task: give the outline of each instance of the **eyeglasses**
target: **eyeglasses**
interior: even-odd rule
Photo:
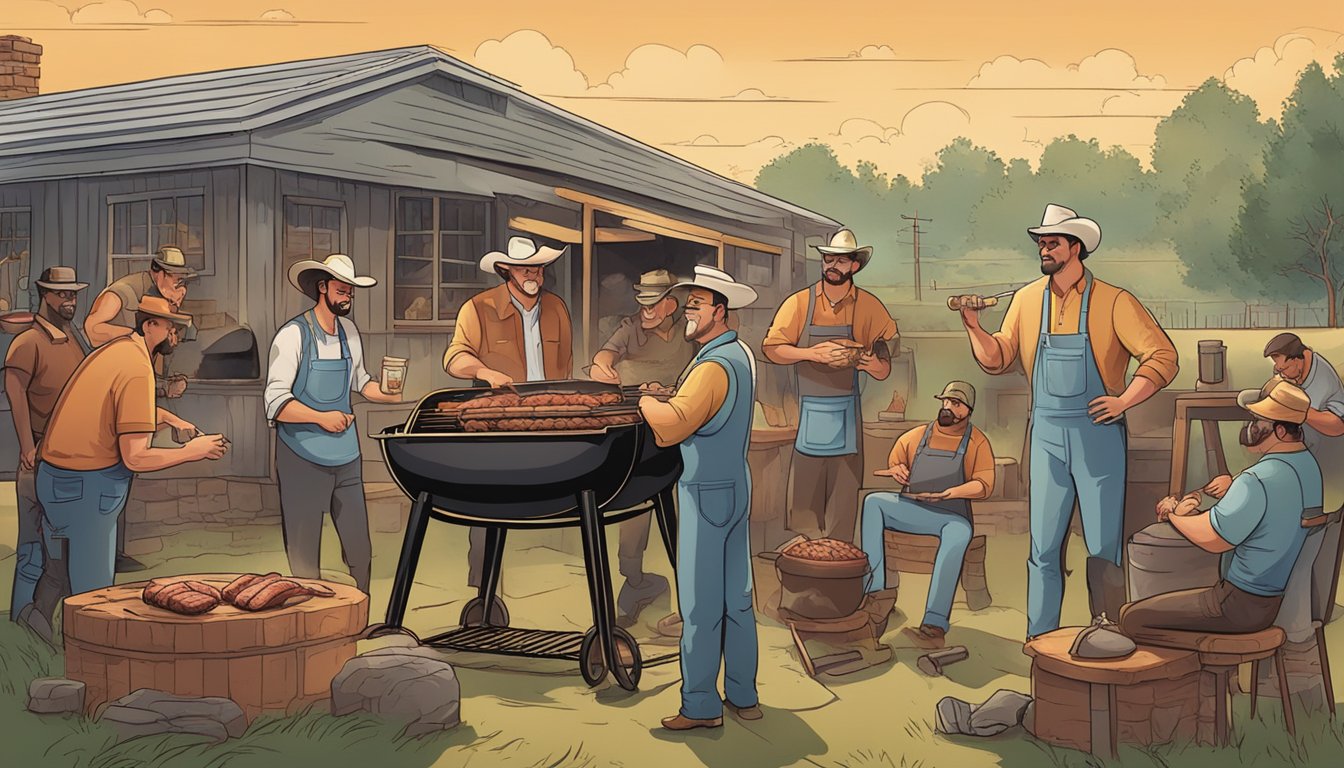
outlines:
[[[56,290],[49,292],[63,300],[72,300],[76,298],[78,294],[78,292],[74,290]]]

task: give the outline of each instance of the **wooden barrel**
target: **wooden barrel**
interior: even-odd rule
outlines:
[[[1159,521],[1134,534],[1128,545],[1129,599],[1136,600],[1173,591],[1211,586],[1219,579],[1219,556],[1208,552],[1191,543],[1168,523]]]
[[[145,687],[184,696],[218,696],[233,699],[243,710],[249,721],[263,712],[292,713],[308,705],[329,698],[331,680],[356,653],[356,637],[368,624],[368,596],[352,586],[317,581],[335,592],[334,597],[315,597],[294,605],[253,613],[224,604],[201,616],[184,616],[146,604],[140,597],[147,581],[82,593],[66,599],[63,614],[66,677],[86,683],[85,712],[92,717],[103,704]],[[235,573],[182,576],[223,587],[235,578]]]
[[[884,533],[888,582],[894,584],[899,572],[931,574],[940,541],[937,536],[912,534],[887,529]],[[988,589],[985,569],[986,535],[974,535],[971,540],[963,561],[959,586],[965,593],[968,605],[974,611],[990,606],[993,600]]]

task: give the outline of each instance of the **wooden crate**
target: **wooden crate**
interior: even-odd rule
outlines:
[[[144,603],[141,598],[144,582],[116,586],[73,596],[65,601],[63,612],[66,677],[86,683],[85,713],[93,717],[102,705],[145,687],[185,696],[222,696],[237,702],[249,721],[265,711],[290,714],[330,697],[330,682],[356,653],[356,637],[368,624],[368,596],[351,586],[321,582],[336,593],[332,598],[317,597],[295,605],[252,614],[225,604],[202,616],[182,616]],[[184,576],[222,586],[234,579],[233,573]]]

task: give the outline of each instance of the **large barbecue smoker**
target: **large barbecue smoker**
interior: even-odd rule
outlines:
[[[569,380],[518,384],[505,389],[468,388],[439,390],[422,398],[404,425],[389,427],[373,437],[379,440],[388,469],[399,486],[413,501],[384,624],[369,628],[368,637],[407,630],[402,624],[429,520],[486,529],[484,572],[478,595],[463,608],[458,628],[419,641],[435,647],[472,652],[576,661],[585,682],[595,686],[611,672],[622,689],[636,690],[643,667],[676,661],[676,652],[644,660],[633,636],[615,624],[611,573],[604,527],[653,511],[674,568],[676,524],[672,490],[683,468],[678,448],[659,448],[636,406],[641,390],[589,381]],[[507,530],[580,526],[594,624],[586,633],[510,627],[509,612],[497,591]],[[468,418],[467,403],[509,394],[534,401],[538,396],[598,395],[605,403],[556,420],[556,410],[579,411],[577,407],[536,408],[529,417],[513,412],[491,424]]]

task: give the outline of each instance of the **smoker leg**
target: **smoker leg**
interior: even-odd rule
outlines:
[[[370,627],[364,633],[365,639],[400,632],[410,634],[402,625],[428,522],[431,503],[429,493],[421,492],[412,503],[384,623]]]
[[[677,563],[676,547],[677,521],[673,493],[669,490],[661,493],[654,499],[655,512],[661,536],[675,574]]]
[[[506,530],[501,527],[493,527],[486,528],[485,557],[485,574],[479,589],[478,597],[483,605],[491,605],[493,610],[483,615],[483,624],[487,626],[499,625],[499,617],[494,608],[496,603],[503,603],[496,596],[500,578]]]
[[[625,688],[628,680],[623,681],[624,671],[617,662],[613,636],[614,618],[614,603],[611,582],[611,574],[606,542],[598,505],[593,490],[580,491],[579,499],[582,540],[596,637],[607,670],[616,672],[618,682]]]

